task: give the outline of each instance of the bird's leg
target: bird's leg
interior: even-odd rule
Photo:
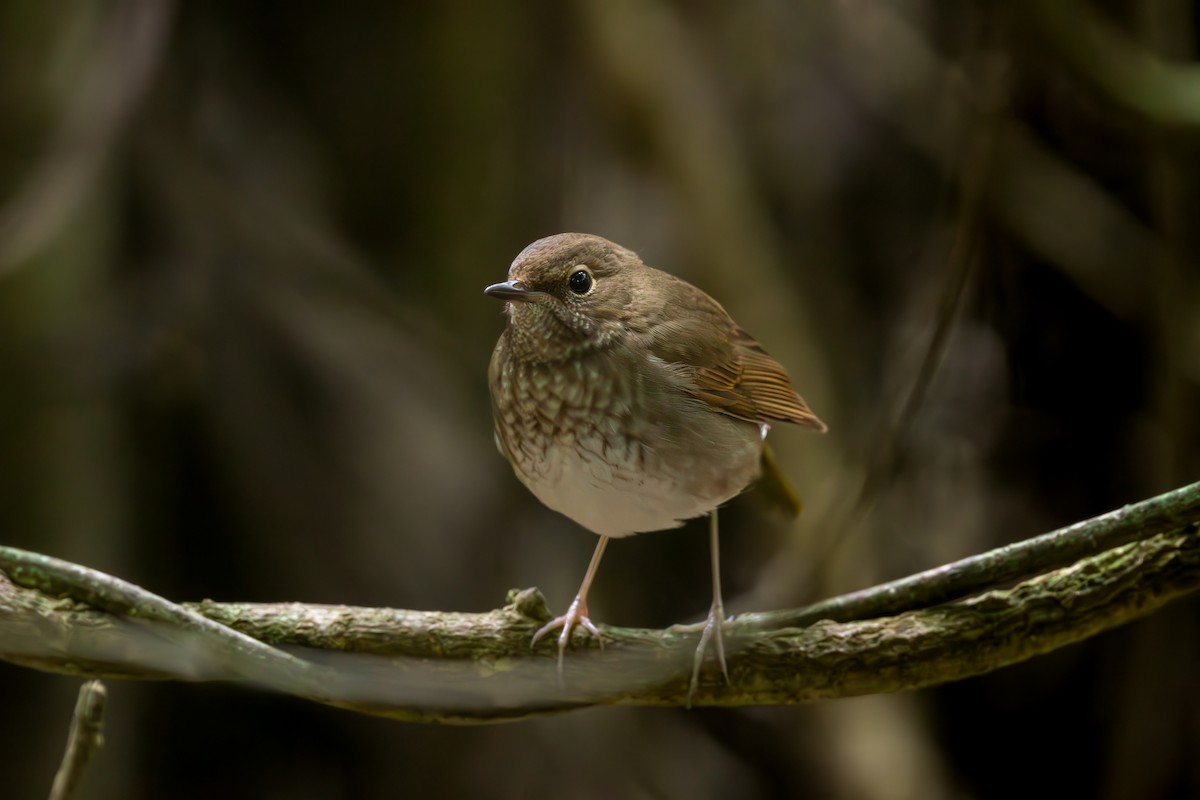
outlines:
[[[728,682],[728,673],[723,643],[722,628],[725,622],[720,576],[719,531],[718,527],[717,510],[710,512],[710,546],[712,566],[713,601],[706,621],[692,625],[680,625],[672,626],[674,630],[686,632],[700,630],[701,636],[693,657],[693,666],[687,699],[688,708],[697,688],[700,670],[710,641],[714,642],[716,653],[726,682]]]
[[[572,630],[577,626],[581,626],[594,636],[603,647],[602,634],[589,619],[586,598],[591,584],[610,537],[600,536],[599,542],[594,552],[576,597],[564,615],[554,618],[536,631],[530,644],[536,644],[546,633],[561,627],[562,631],[558,639],[558,671],[561,678],[563,672],[564,652],[569,642]]]

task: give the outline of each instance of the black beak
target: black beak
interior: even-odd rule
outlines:
[[[527,289],[518,281],[509,281],[494,284],[487,287],[484,291],[489,296],[508,301],[526,301],[531,299],[538,292],[533,292]]]

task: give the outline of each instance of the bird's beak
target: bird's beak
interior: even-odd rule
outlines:
[[[508,301],[527,301],[540,293],[531,291],[523,286],[520,281],[507,281],[488,286],[484,291],[489,296]]]

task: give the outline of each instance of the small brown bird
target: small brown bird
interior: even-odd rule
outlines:
[[[689,697],[694,692],[706,648],[712,639],[723,671],[727,676],[721,630],[725,618],[720,588],[717,507],[741,492],[759,476],[765,436],[772,421],[791,422],[823,432],[826,428],[792,387],[785,370],[708,295],[681,279],[644,265],[634,252],[593,234],[565,233],[541,239],[524,248],[509,268],[508,281],[486,287],[487,295],[505,300],[508,321],[493,353],[489,373],[497,445],[520,479],[540,501],[601,537],[576,597],[566,613],[536,631],[533,642],[559,627],[559,668],[573,629],[581,626],[599,639],[600,633],[588,617],[587,594],[609,539],[680,526],[685,520],[709,513],[714,599],[695,654]]]

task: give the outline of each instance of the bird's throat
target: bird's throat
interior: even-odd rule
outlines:
[[[605,345],[607,338],[595,323],[571,309],[555,306],[556,301],[541,302],[509,302],[507,334],[511,357],[533,363],[552,363],[585,354]]]

